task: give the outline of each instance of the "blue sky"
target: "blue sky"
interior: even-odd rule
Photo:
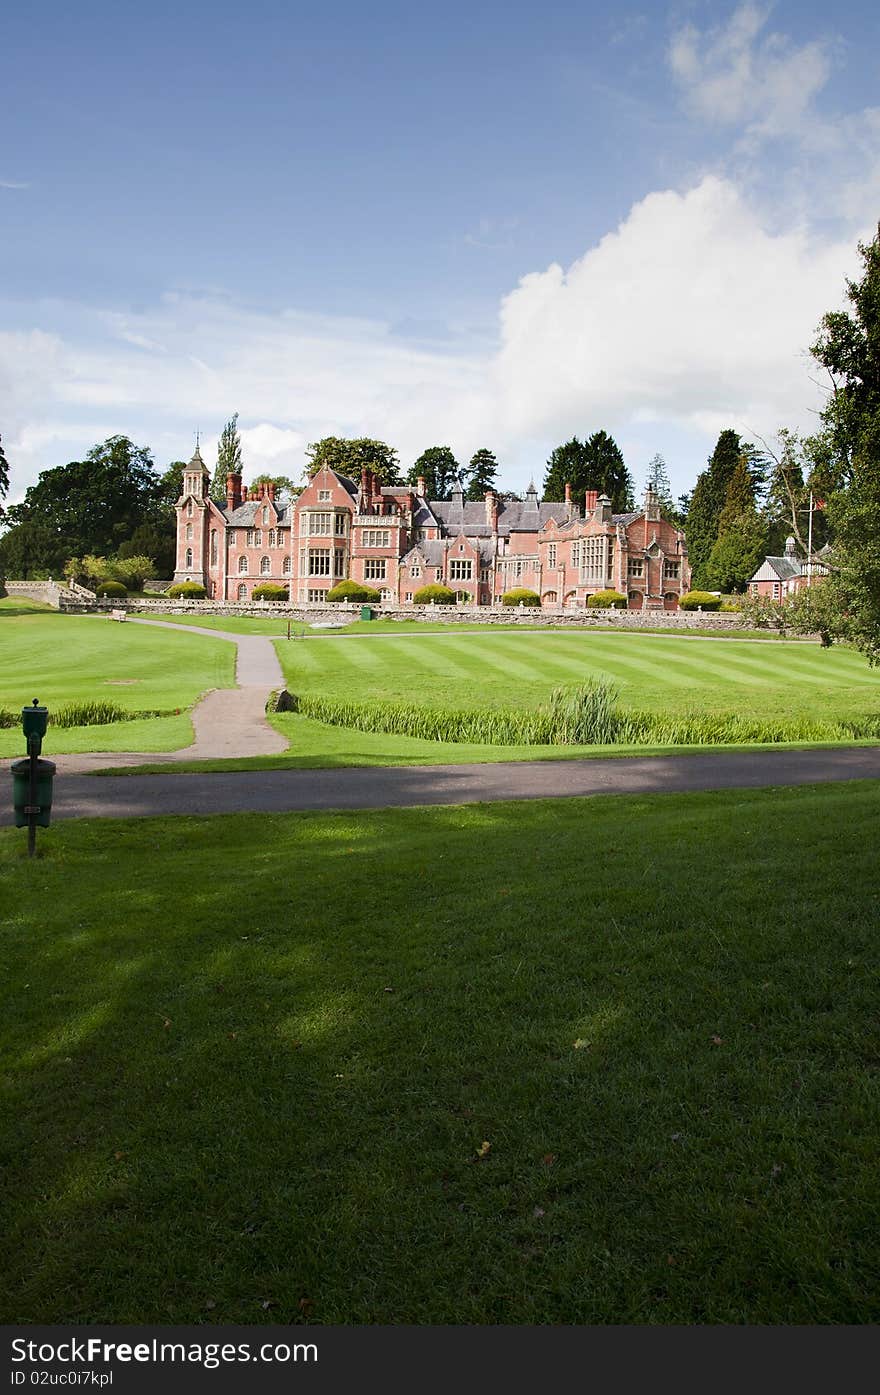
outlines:
[[[722,425],[770,436],[779,425],[809,425],[819,400],[804,353],[821,312],[840,303],[844,276],[856,272],[855,240],[872,234],[880,212],[880,17],[868,3],[690,3],[667,5],[449,3],[431,12],[412,4],[182,3],[21,7],[3,17],[4,113],[0,144],[0,426],[17,496],[37,474],[117,430],[153,447],[159,464],[188,453],[198,426],[210,451],[226,416],[240,411],[247,467],[299,473],[306,443],[324,433],[378,435],[398,446],[405,467],[424,446],[448,441],[464,460],[481,444],[496,449],[512,488],[542,474],[548,449],[573,433],[613,430],[638,481],[655,450],[664,453],[676,488],[689,488]]]

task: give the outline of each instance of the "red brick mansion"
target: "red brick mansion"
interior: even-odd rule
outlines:
[[[642,511],[612,515],[610,499],[588,490],[581,509],[568,488],[563,502],[539,502],[533,484],[522,501],[505,501],[490,490],[481,503],[465,502],[459,489],[448,502],[428,501],[422,479],[417,486],[382,487],[368,470],[358,484],[328,468],[321,469],[294,501],[276,499],[272,484],[249,496],[239,473],[228,477],[225,503],[208,498],[209,476],[198,449],[184,472],[183,493],[177,505],[177,580],[203,583],[209,598],[246,602],[260,582],[285,584],[294,603],[321,602],[334,583],[347,577],[374,586],[385,604],[407,605],[422,586],[439,581],[454,590],[461,601],[483,606],[499,602],[506,591],[523,586],[539,594],[543,605],[578,607],[597,591],[613,588],[627,596],[630,608],[675,609],[691,582],[684,533],[661,518],[656,496],[648,489]]]

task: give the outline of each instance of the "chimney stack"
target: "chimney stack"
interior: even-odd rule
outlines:
[[[498,498],[494,491],[490,490],[485,493],[486,521],[487,525],[493,533],[497,533],[498,527]]]
[[[268,497],[270,501],[274,502],[276,495],[276,487],[274,482],[269,482],[268,487]]]
[[[598,501],[598,490],[585,490],[585,513],[589,514],[596,509]]]
[[[417,479],[417,493],[419,497],[424,498],[426,490],[426,480],[424,476],[419,476]]]
[[[564,502],[570,507],[572,501],[571,484],[566,481],[564,491]]]
[[[226,476],[226,495],[227,507],[229,511],[233,511],[239,507],[242,501],[242,477],[240,473],[233,473]]]
[[[248,502],[249,498],[249,494],[248,487],[244,485],[242,493],[242,502]]]

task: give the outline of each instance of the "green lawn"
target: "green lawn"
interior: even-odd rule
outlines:
[[[41,859],[26,861],[21,830],[0,832],[4,960],[1,1006],[4,1221],[0,1229],[0,1310],[6,1322],[547,1323],[868,1323],[880,1320],[880,1225],[877,924],[880,899],[880,792],[874,782],[810,789],[561,801],[344,815],[306,814],[59,824],[40,836]]]
[[[171,750],[188,745],[192,738],[192,725],[186,711],[205,689],[234,685],[235,646],[208,637],[115,622],[99,617],[61,615],[53,611],[17,613],[18,603],[0,602],[0,707],[16,712],[36,695],[50,710],[68,702],[95,698],[112,700],[127,710],[181,710],[181,716],[84,728],[50,728],[46,743],[46,754],[76,751]],[[0,756],[22,754],[24,744],[18,727],[0,731]]]
[[[446,631],[440,634],[335,638],[275,643],[290,691],[344,698],[405,700],[432,707],[527,706],[545,701],[554,687],[582,682],[593,675],[613,682],[624,707],[674,713],[711,711],[763,717],[851,717],[878,714],[878,678],[856,651],[840,647],[824,650],[817,645],[704,640],[634,634],[484,631],[479,636]]]

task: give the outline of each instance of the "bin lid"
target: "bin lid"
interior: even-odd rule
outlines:
[[[44,758],[37,758],[36,763],[37,775],[54,775],[57,769],[55,762]],[[31,767],[31,758],[25,757],[12,762],[11,770],[14,775],[27,775]]]

